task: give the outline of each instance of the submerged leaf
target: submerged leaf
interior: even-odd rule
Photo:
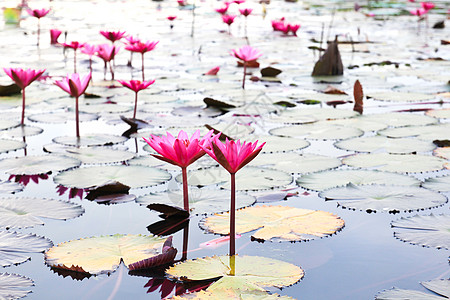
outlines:
[[[33,280],[29,278],[15,274],[4,273],[0,273],[0,299],[10,300],[19,299],[24,297],[31,292],[30,287],[34,286]]]
[[[116,234],[116,235],[85,238],[61,243],[48,250],[45,254],[45,258],[46,264],[52,267],[93,274],[109,273],[115,271],[122,260],[127,267],[131,264],[159,255],[166,239],[154,236]]]
[[[344,225],[344,221],[337,216],[328,212],[313,210],[295,208],[283,206],[255,206],[236,211],[236,233],[241,234],[252,231],[259,230],[252,235],[252,239],[260,241],[266,241],[270,240],[279,241],[304,241],[319,238],[333,234],[342,229]],[[229,234],[229,213],[222,213],[203,219],[200,224],[200,227],[209,232],[225,235]]]

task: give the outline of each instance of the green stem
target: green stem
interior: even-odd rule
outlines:
[[[229,255],[234,257],[235,253],[235,203],[235,196],[236,192],[235,183],[235,173],[231,173],[231,195],[230,216],[230,248]]]
[[[189,207],[188,190],[187,173],[187,169],[186,167],[182,167],[182,171],[183,187],[183,193],[184,209],[189,212]]]

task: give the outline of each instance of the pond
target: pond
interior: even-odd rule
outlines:
[[[68,201],[74,204],[66,218],[61,209],[54,218],[42,218],[43,226],[6,225],[11,212],[2,204],[0,234],[34,234],[46,238],[55,245],[84,238],[117,235],[152,235],[161,213],[146,208],[149,203],[166,201],[181,204],[181,169],[152,157],[154,152],[142,138],[185,130],[190,135],[199,129],[203,136],[211,127],[234,139],[266,142],[261,153],[237,174],[238,203],[252,207],[270,206],[253,219],[246,217],[253,229],[237,233],[236,250],[239,256],[256,256],[278,260],[300,267],[304,272],[303,278],[294,284],[281,288],[263,286],[270,293],[300,299],[375,299],[377,293],[394,288],[421,292],[442,299],[419,283],[439,279],[448,290],[449,273],[449,186],[450,52],[448,28],[434,29],[433,25],[448,18],[448,1],[434,1],[435,7],[420,18],[409,13],[422,5],[406,1],[367,1],[355,10],[355,3],[346,1],[284,1],[231,3],[227,13],[237,15],[244,6],[254,10],[246,17],[239,15],[229,27],[215,9],[225,6],[222,2],[210,0],[192,2],[160,1],[29,1],[32,9],[48,8],[51,12],[39,20],[40,34],[38,47],[38,21],[23,10],[20,25],[0,23],[0,64],[2,68],[47,69],[42,77],[26,87],[25,127],[21,127],[22,95],[0,96],[0,138],[1,200],[26,201],[22,209],[41,198]],[[25,251],[23,262],[4,264],[0,273],[16,274],[31,279],[35,285],[21,284],[19,279],[13,280],[29,299],[161,299],[168,295],[207,286],[205,282],[185,284],[167,277],[162,269],[131,272],[122,262],[116,271],[93,275],[50,268],[42,252],[50,246],[38,251]],[[204,207],[195,205],[186,227],[173,233],[173,245],[178,251],[175,261],[225,255],[229,253],[228,240],[210,248],[204,244],[220,237],[218,229],[208,225],[214,214],[229,210],[229,173],[206,155],[188,167],[191,201],[211,197]],[[89,56],[73,49],[50,43],[50,28],[63,31],[58,41],[68,43],[111,44],[99,31],[123,31],[144,41],[159,41],[155,48],[144,55],[127,51],[122,41],[115,42],[120,49],[111,65],[114,76],[98,56],[92,56],[92,80],[84,96],[79,97],[81,146],[76,146],[75,100],[53,83],[76,70],[84,76],[91,70]],[[337,35],[344,73],[336,76],[310,76],[321,51]],[[115,202],[87,200],[87,192],[110,181],[116,180],[132,188]],[[346,223],[329,229],[325,218],[298,225],[283,221],[298,209],[327,212]],[[248,44],[260,50],[259,67],[248,67],[245,88],[241,88],[243,71],[230,51]],[[142,80],[141,63],[145,66],[145,79],[156,81],[138,93],[137,112],[137,133],[122,119],[132,120],[135,94],[116,80]],[[24,254],[14,249],[15,244],[4,237],[0,244],[0,261]],[[365,95],[362,115],[354,111],[354,84],[358,79]],[[296,34],[273,31],[271,20],[301,25]],[[427,227],[420,220],[431,220],[431,226],[441,226],[435,235],[419,235]],[[282,70],[275,76],[262,76],[260,70],[269,66]],[[12,84],[11,79],[2,71],[0,86]],[[6,1],[4,7],[17,7],[19,1]],[[265,236],[255,230],[263,225],[269,229]],[[82,256],[94,255],[83,248],[75,251]],[[218,65],[218,75],[204,75]],[[0,284],[0,298],[5,295],[6,284]],[[263,274],[278,273],[274,266]],[[332,86],[340,92],[325,93]],[[28,214],[16,208],[15,215]]]

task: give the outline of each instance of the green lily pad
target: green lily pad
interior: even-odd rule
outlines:
[[[405,218],[403,217],[398,220],[391,223],[392,227],[402,229],[394,231],[394,236],[402,241],[417,245],[438,248],[450,249],[450,215],[435,215],[431,214],[425,216],[417,215]]]
[[[6,153],[10,151],[14,151],[20,149],[22,149],[26,147],[26,143],[22,141],[11,140],[7,139],[0,139],[0,153]]]
[[[132,159],[135,155],[134,153],[127,151],[117,150],[109,148],[103,147],[93,147],[81,148],[64,146],[59,144],[52,144],[44,146],[45,151],[53,153],[59,153],[79,160],[85,164],[103,164],[120,162],[125,161]]]
[[[445,160],[434,156],[405,154],[406,155],[399,154],[377,153],[371,154],[361,154],[353,155],[343,159],[342,162],[347,165],[359,168],[374,168],[381,171],[386,171],[402,173],[404,172],[409,173],[429,172],[443,169],[444,167]]]
[[[424,187],[431,190],[442,192],[449,192],[450,190],[450,176],[446,175],[448,176],[446,176],[431,178],[426,179],[422,185]]]
[[[317,191],[323,191],[332,188],[346,185],[350,183],[357,185],[367,185],[372,184],[387,185],[395,182],[396,185],[415,186],[419,186],[421,182],[417,179],[413,177],[401,174],[377,171],[375,170],[332,170],[304,175],[296,180],[296,184],[306,189]]]
[[[30,257],[25,253],[35,253],[44,252],[45,250],[53,245],[51,241],[43,237],[40,237],[33,234],[25,234],[13,232],[5,231],[0,231],[0,266],[4,267],[9,266],[13,264],[20,264],[30,259]]]
[[[257,290],[239,292],[230,288],[228,289],[216,289],[212,291],[202,291],[191,293],[186,294],[179,296],[174,296],[169,299],[174,300],[180,300],[184,299],[199,300],[214,300],[218,299],[241,300],[294,300],[294,298],[287,296],[283,296],[276,294],[270,294],[266,292]]]
[[[335,140],[346,139],[355,137],[362,136],[364,132],[360,129],[335,125],[330,125],[324,122],[319,123],[305,124],[299,125],[295,125],[283,127],[276,128],[269,130],[270,134],[278,136],[295,137],[300,137],[308,139],[323,140]]]
[[[388,127],[388,125],[383,123],[380,121],[373,120],[369,120],[367,119],[367,115],[362,115],[354,117],[344,119],[328,120],[323,122],[325,122],[330,125],[336,125],[356,128],[366,132],[382,130]]]
[[[212,190],[195,188],[191,187],[188,192],[189,198],[189,206],[192,214],[208,214],[226,211],[230,210],[230,191],[222,190]],[[147,205],[156,203],[174,206],[183,207],[183,197],[181,189],[175,191],[171,191],[160,193],[154,193],[147,195],[140,196],[135,201],[141,205]],[[252,205],[257,200],[253,196],[243,193],[236,193],[236,208],[240,208]]]
[[[49,249],[45,254],[45,261],[47,265],[51,267],[96,275],[114,272],[122,261],[127,267],[132,264],[159,255],[166,239],[156,236],[115,234],[115,235],[84,238],[61,243]]]
[[[289,263],[269,258],[254,256],[217,256],[201,258],[185,261],[177,264],[169,268],[166,273],[170,278],[186,280],[205,280],[219,278],[218,280],[208,287],[207,291],[213,291],[218,289],[229,288],[240,291],[248,291],[259,290],[264,291],[263,287],[282,287],[289,286],[299,281],[304,275],[303,270],[299,267]]]
[[[436,140],[444,140],[449,139],[450,123],[442,123],[444,124],[439,124],[424,126],[414,126],[395,128],[390,128],[383,130],[379,131],[378,134],[394,138],[409,137],[416,137],[421,140],[433,141]]]
[[[350,151],[363,152],[377,152],[381,151],[396,154],[405,154],[419,152],[425,152],[432,151],[436,147],[433,143],[426,141],[419,140],[410,138],[399,138],[395,139],[382,136],[372,136],[368,137],[362,137],[339,141],[334,144],[337,148]]]
[[[300,241],[306,241],[331,235],[344,228],[344,221],[337,216],[328,212],[296,208],[284,206],[265,206],[259,206],[249,207],[236,211],[236,234],[242,234],[257,230],[252,236],[252,240],[265,241],[287,241],[291,242]],[[229,235],[229,213],[227,212],[204,218],[200,223],[200,227],[208,232],[224,235]]]
[[[347,186],[328,189],[319,193],[319,196],[328,200],[337,201],[339,205],[345,208],[356,210],[364,210],[368,212],[378,211],[383,212],[389,212],[410,211],[428,209],[437,207],[447,203],[447,199],[444,195],[422,188],[418,187],[391,185],[360,185],[348,184]]]
[[[0,228],[24,228],[33,227],[36,225],[43,225],[44,223],[40,218],[47,218],[65,220],[75,218],[83,214],[84,210],[81,206],[70,202],[41,198],[14,197],[16,198],[8,197],[10,198],[0,198]]]
[[[60,155],[43,155],[41,156],[28,156],[12,158],[6,158],[0,161],[0,169],[9,174],[20,175],[26,175],[45,174],[54,171],[59,171],[66,170],[71,168],[78,167],[81,163],[79,160],[72,158]]]
[[[236,190],[255,190],[268,189],[287,185],[292,182],[292,176],[285,172],[266,168],[252,167],[248,166],[240,170],[236,174]],[[198,186],[203,186],[215,184],[219,184],[220,188],[230,189],[230,175],[223,167],[212,167],[188,172],[188,181],[189,185]],[[177,182],[182,182],[181,175],[176,177]]]
[[[64,124],[68,121],[75,121],[75,112],[60,111],[62,112],[51,112],[39,114],[35,114],[28,117],[29,120],[36,122],[44,123],[59,124]],[[79,117],[80,122],[84,122],[96,120],[100,117],[97,114],[81,113],[80,112]]]
[[[433,99],[436,97],[433,95],[418,93],[414,93],[396,92],[390,91],[388,92],[382,92],[370,93],[366,96],[380,101],[405,102],[419,102],[428,100]]]
[[[78,147],[89,146],[101,146],[112,145],[120,143],[124,143],[127,139],[126,137],[122,136],[111,135],[105,134],[98,134],[94,135],[83,135],[79,138],[70,136],[63,136],[54,138],[52,141],[56,143],[61,144],[68,146],[74,146]]]
[[[298,173],[302,174],[321,171],[336,168],[341,165],[340,159],[321,155],[310,154],[286,153],[260,153],[250,164],[253,166],[264,166],[290,173]]]
[[[19,126],[20,126],[20,121],[14,120],[0,120],[0,131],[1,131],[13,128]]]
[[[34,286],[33,280],[29,278],[15,274],[4,273],[0,273],[0,299],[4,299],[13,300],[22,298],[31,293],[30,287]]]
[[[111,165],[113,166],[99,166],[74,169],[57,174],[54,178],[55,183],[66,187],[82,189],[100,186],[112,181],[119,182],[132,188],[140,188],[147,187],[163,183],[164,182],[170,180],[171,176],[167,171],[155,168],[140,166]]]
[[[111,104],[107,103],[109,104],[104,104],[84,105],[80,105],[80,109],[79,107],[80,112],[88,113],[93,114],[117,113],[123,113],[131,111],[134,107],[115,104]]]

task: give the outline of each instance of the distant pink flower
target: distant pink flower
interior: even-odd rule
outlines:
[[[226,14],[227,10],[228,10],[229,6],[225,6],[215,9],[215,11],[223,15]]]
[[[424,9],[412,9],[414,10],[410,10],[410,13],[413,15],[420,17],[423,15],[425,15],[428,11]]]
[[[115,55],[119,52],[120,48],[120,47],[112,45],[104,44],[102,44],[97,46],[97,53],[96,55],[101,58],[106,62],[109,62],[114,59]]]
[[[250,15],[253,10],[254,9],[248,8],[242,8],[244,9],[239,9],[239,11],[241,14],[242,15],[246,17],[249,15]]]
[[[213,75],[211,76],[217,75],[218,71],[219,73],[220,68],[221,67],[217,66],[211,69],[203,75]]]
[[[81,52],[85,54],[89,55],[89,57],[91,57],[98,51],[98,47],[97,45],[93,45],[85,43],[81,49]]]
[[[416,1],[414,0],[408,0],[409,2],[414,3]]]
[[[180,166],[182,168],[183,188],[184,209],[189,212],[188,185],[187,180],[187,167],[205,154],[203,147],[208,147],[213,130],[209,131],[203,138],[200,138],[200,132],[198,129],[190,138],[185,131],[181,130],[176,138],[169,133],[165,136],[160,137],[152,135],[150,139],[144,139],[159,155],[151,154],[156,158],[174,165]]]
[[[224,23],[225,23],[229,26],[233,23],[235,18],[236,18],[236,15],[222,15],[222,19]]]
[[[167,16],[167,19],[170,21],[172,21],[176,19],[177,17],[178,16],[170,15],[172,16]]]
[[[131,35],[129,35],[125,37],[126,42],[128,45],[132,45],[136,43],[140,42],[140,39]]]
[[[271,21],[272,27],[274,31],[283,31],[285,27],[285,24],[284,19],[282,20],[273,20]]]
[[[300,24],[288,24],[288,25],[290,32],[292,32],[296,37],[297,33],[297,32],[301,26]]]
[[[152,41],[142,42],[140,41],[133,44],[130,44],[125,47],[125,49],[130,51],[132,52],[136,52],[141,53],[142,82],[143,81],[145,80],[144,69],[144,54],[147,52],[154,50],[154,49],[159,42],[160,41]]]
[[[247,62],[255,60],[262,56],[262,53],[258,50],[257,49],[247,45],[244,46],[238,49],[234,49],[232,50],[232,54],[237,58],[243,60],[241,61]]]
[[[113,43],[118,40],[122,39],[126,32],[124,31],[100,31],[101,36],[102,35]]]
[[[187,4],[188,3],[184,0],[177,0],[178,5],[181,6],[186,6]]]
[[[428,11],[434,8],[435,6],[435,4],[431,2],[421,2],[421,5],[424,10]]]
[[[42,75],[45,71],[45,69],[40,70],[36,70],[30,69],[25,70],[21,68],[4,68],[5,73],[22,89],[22,104],[21,125],[25,124],[24,123],[25,113],[25,88]]]
[[[76,50],[83,47],[84,45],[84,43],[81,43],[77,41],[72,41],[69,43],[63,43],[63,46],[67,48],[71,48],[75,50]]]
[[[71,74],[59,81],[55,81],[55,85],[59,86],[59,87],[72,96],[76,99],[75,107],[76,121],[76,137],[80,139],[79,124],[79,102],[78,100],[81,95],[85,93],[91,79],[91,73],[82,77],[76,73]]]
[[[246,2],[244,1],[246,0],[233,0],[232,3],[238,4],[238,5]]]
[[[57,44],[58,44],[58,39],[62,32],[61,30],[55,29],[50,29],[50,33],[51,43],[52,45]]]
[[[27,13],[31,16],[35,17],[39,19],[47,15],[50,11],[50,9],[46,9],[42,8],[44,9],[27,9]]]
[[[138,92],[146,88],[151,85],[156,81],[154,80],[145,81],[141,82],[140,80],[131,80],[129,81],[119,80],[117,81],[123,85],[123,86],[128,88],[134,91],[135,93],[135,104],[134,108],[133,119],[137,118],[136,117],[137,108]]]

